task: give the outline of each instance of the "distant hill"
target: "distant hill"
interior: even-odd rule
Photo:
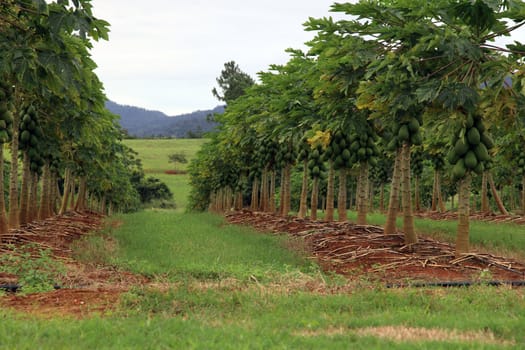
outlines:
[[[212,110],[196,111],[192,113],[175,116],[170,116],[158,111],[147,110],[139,107],[125,105],[121,105],[112,101],[106,101],[106,108],[113,113],[120,116],[120,124],[128,133],[131,136],[142,138],[149,137],[172,137],[179,138],[200,137],[203,133],[208,132],[213,130],[217,124],[208,120],[208,115],[216,113],[221,114],[224,110],[224,106],[218,106]]]

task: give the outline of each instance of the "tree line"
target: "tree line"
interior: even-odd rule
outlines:
[[[8,229],[70,210],[96,209],[106,213],[116,210],[131,210],[139,207],[141,199],[140,189],[148,188],[141,166],[134,152],[120,142],[122,133],[117,121],[117,116],[106,110],[103,86],[94,71],[97,66],[89,53],[94,41],[108,40],[109,22],[94,17],[90,0],[60,0],[49,2],[42,0],[5,0],[0,3],[0,103],[0,195],[0,238]]]
[[[251,209],[277,212],[286,217],[293,209],[301,217],[306,217],[310,203],[310,217],[316,219],[320,192],[326,220],[334,220],[336,207],[339,220],[345,220],[349,203],[355,203],[358,224],[365,224],[374,194],[374,185],[380,188],[380,204],[386,211],[385,234],[395,233],[397,215],[402,213],[405,242],[413,245],[418,239],[414,225],[414,209],[421,210],[421,197],[431,198],[431,210],[445,211],[444,197],[456,195],[458,220],[456,251],[458,255],[469,251],[469,216],[473,199],[479,193],[483,210],[488,210],[487,182],[493,184],[493,176],[508,182],[511,194],[521,189],[521,207],[525,213],[524,96],[523,58],[525,47],[519,42],[503,45],[497,41],[525,24],[525,4],[521,1],[471,0],[404,1],[362,1],[355,3],[335,3],[330,10],[347,15],[337,22],[330,18],[309,18],[304,27],[315,35],[307,44],[308,52],[289,49],[290,59],[284,65],[272,65],[258,76],[259,82],[247,85],[238,96],[227,101],[226,113],[216,118],[221,126],[190,166],[192,187],[191,206],[197,210],[219,210],[240,209],[248,204]],[[431,196],[420,192],[420,180],[429,167],[432,173]],[[301,177],[301,191],[292,191],[294,180]],[[500,210],[505,210],[497,191],[492,191]]]

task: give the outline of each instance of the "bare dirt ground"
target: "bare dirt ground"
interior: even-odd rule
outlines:
[[[262,212],[240,211],[226,215],[229,223],[251,226],[261,231],[288,234],[304,242],[308,254],[320,264],[324,270],[334,272],[352,279],[364,278],[368,280],[381,282],[394,287],[417,283],[473,283],[490,281],[521,284],[525,279],[525,264],[520,261],[488,254],[471,253],[456,259],[452,245],[421,236],[417,244],[410,246],[404,245],[402,234],[384,235],[381,226],[360,226],[349,223],[313,221],[306,219],[286,218]],[[73,259],[72,243],[104,227],[104,218],[94,213],[69,213],[32,224],[3,236],[3,243],[0,247],[0,254],[7,254],[13,251],[8,245],[22,246],[30,243],[52,251],[53,257],[66,265],[67,273],[60,283],[60,289],[45,293],[21,294],[8,293],[0,297],[0,306],[42,317],[53,317],[60,316],[80,318],[97,313],[102,315],[114,309],[121,294],[134,286],[151,284],[147,278],[107,266],[85,265]],[[0,284],[16,284],[18,277],[0,272]]]
[[[19,247],[30,244],[39,248],[51,250],[53,258],[63,263],[68,270],[60,282],[60,289],[49,292],[28,294],[8,293],[0,299],[0,305],[33,315],[46,317],[61,316],[80,318],[95,313],[103,314],[111,310],[117,305],[120,295],[134,285],[148,282],[145,277],[136,275],[107,266],[96,266],[83,264],[73,259],[72,242],[103,228],[104,224],[102,216],[91,212],[70,213],[30,224],[20,229],[10,230],[9,234],[3,236],[3,243],[0,247],[0,254],[12,254],[12,245]],[[17,284],[17,276],[0,273],[0,284]]]

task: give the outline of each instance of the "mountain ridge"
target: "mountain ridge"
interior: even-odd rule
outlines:
[[[208,115],[224,113],[224,106],[218,106],[210,110],[200,110],[175,116],[169,116],[162,112],[153,110],[149,110],[141,107],[119,104],[109,99],[106,103],[106,108],[111,112],[120,116],[119,122],[122,128],[127,131],[128,135],[139,138],[164,137],[184,138],[201,137],[205,133],[213,130],[218,124],[208,119]]]

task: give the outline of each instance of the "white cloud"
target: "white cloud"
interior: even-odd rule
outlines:
[[[110,41],[96,43],[92,54],[98,65],[97,74],[104,83],[108,97],[118,102],[160,110],[172,115],[200,109],[212,108],[219,103],[210,93],[225,61],[235,60],[242,69],[255,78],[256,73],[267,69],[270,64],[286,62],[288,55],[283,51],[289,47],[301,47],[304,42],[312,38],[314,34],[304,32],[302,25],[310,16],[321,17],[330,15],[328,9],[333,2],[328,0],[254,1],[225,0],[217,1],[166,1],[92,0],[95,16],[111,22]]]

